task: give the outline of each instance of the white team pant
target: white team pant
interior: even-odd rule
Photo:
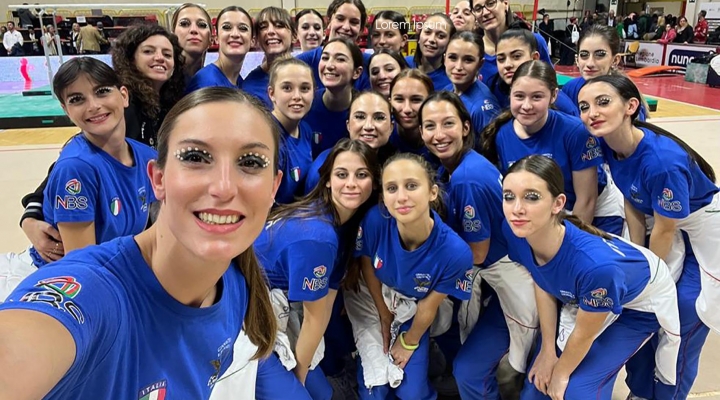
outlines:
[[[296,302],[290,303],[282,290],[276,289],[270,290],[270,298],[278,324],[278,330],[274,350],[283,366],[289,371],[294,369],[297,363],[295,358],[294,351],[300,332],[303,311],[301,302]],[[322,338],[315,352],[309,369],[312,370],[318,365],[324,356],[325,349],[324,340]]]
[[[37,269],[29,253],[30,248],[20,253],[9,253],[0,255],[0,303],[2,303],[23,280]]]

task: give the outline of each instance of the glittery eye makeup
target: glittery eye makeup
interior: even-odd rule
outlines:
[[[537,192],[531,191],[529,192],[527,192],[523,197],[525,200],[530,201],[537,201],[541,199],[542,199],[542,195]]]
[[[269,166],[270,162],[269,158],[267,156],[257,153],[250,152],[244,154],[240,156],[238,161],[241,167],[260,168],[265,168]]]
[[[608,96],[602,96],[597,99],[596,102],[599,106],[606,106],[610,104],[612,100],[612,98]]]
[[[212,155],[206,150],[202,150],[196,147],[191,147],[187,146],[189,147],[179,149],[175,151],[175,157],[182,162],[186,161],[191,162],[200,162],[204,160],[208,161],[212,159]]]

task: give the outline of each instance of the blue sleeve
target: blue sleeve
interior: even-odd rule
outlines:
[[[624,296],[627,289],[624,284],[624,275],[619,268],[614,265],[596,265],[591,261],[589,262],[595,265],[589,266],[585,275],[581,277],[578,283],[579,306],[582,310],[590,312],[611,312],[618,315],[622,312],[621,300]]]
[[[185,89],[185,94],[188,94],[200,89],[209,85],[205,81],[204,74],[199,73],[203,70],[201,70],[193,76],[188,84]]]
[[[288,273],[288,299],[292,301],[314,301],[322,298],[328,294],[329,286],[329,280],[336,262],[338,251],[337,246],[330,243],[309,239],[295,242],[283,250],[283,258],[286,262],[286,266]]]
[[[52,204],[52,221],[47,221],[54,224],[61,223],[92,222],[96,221],[96,209],[99,196],[101,183],[94,167],[88,163],[76,157],[59,160],[52,171],[45,192],[45,199]]]
[[[316,68],[315,61],[315,57],[318,52],[316,49],[312,49],[301,53],[296,55],[295,58],[299,59],[307,64],[312,68]]]
[[[319,170],[322,164],[317,162],[319,160],[320,156],[311,164],[305,179],[304,193],[307,194],[313,190],[318,184],[320,179],[320,175]]]
[[[578,105],[573,103],[571,99],[567,95],[567,94],[562,91],[558,91],[557,99],[554,104],[558,111],[562,112],[568,115],[574,116],[579,118],[580,116],[579,109]]]
[[[571,171],[575,172],[602,165],[603,161],[603,155],[602,148],[598,140],[589,133],[582,123],[578,122],[568,133],[565,144],[569,158]]]
[[[656,175],[649,177],[646,184],[649,189],[653,210],[659,214],[672,219],[681,219],[690,215],[690,192],[689,183],[692,177],[678,170],[673,171],[666,171]]]
[[[491,208],[486,206],[487,199],[479,185],[475,184],[462,184],[453,187],[452,194],[452,204],[456,208],[455,217],[461,221],[454,221],[453,225],[458,227],[462,226],[462,232],[457,232],[460,237],[468,243],[481,242],[491,237],[491,218],[490,214]]]
[[[91,367],[87,364],[102,358],[112,346],[118,334],[124,314],[120,306],[116,290],[94,270],[85,265],[61,260],[55,263],[51,267],[41,268],[29,276],[10,294],[5,303],[0,304],[0,310],[17,309],[36,311],[54,318],[68,330],[75,342],[76,352],[75,360],[66,376],[76,373],[80,369]]]
[[[278,399],[295,400],[312,400],[305,387],[301,384],[292,371],[288,371],[281,363],[277,355],[273,351],[267,358],[259,360],[256,382],[255,395],[255,400],[274,400]]]
[[[538,50],[540,56],[540,60],[545,62],[552,66],[555,65],[554,64],[550,56],[548,47],[547,43],[540,33],[534,33],[535,39],[536,37]]]
[[[473,266],[473,257],[470,247],[465,243],[458,242],[459,246],[454,246],[452,250],[447,252],[447,254],[453,254],[453,257],[447,257],[448,263],[433,290],[434,291],[452,296],[460,300],[469,300],[471,296],[471,291],[463,290],[472,287],[463,281],[469,280],[466,273],[472,270]]]

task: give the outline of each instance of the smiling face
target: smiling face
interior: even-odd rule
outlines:
[[[429,95],[428,90],[422,82],[416,79],[408,78],[397,81],[393,87],[391,94],[391,104],[398,124],[406,131],[413,131],[419,127],[420,123],[418,113],[422,104]]]
[[[557,93],[557,89],[553,92],[539,79],[526,76],[517,78],[511,87],[510,98],[510,107],[513,117],[530,132],[535,132],[544,126],[547,120],[549,107],[555,100]]]
[[[506,1],[492,0],[475,0],[473,3],[473,12],[477,21],[483,30],[495,30],[506,25],[507,14],[509,5]]]
[[[125,87],[105,86],[93,82],[87,74],[82,74],[61,93],[61,106],[72,122],[86,134],[106,138],[116,132],[120,124],[124,124],[124,110],[128,105],[128,92]]]
[[[449,33],[450,29],[445,19],[438,16],[428,18],[423,24],[418,41],[418,45],[421,49],[423,57],[433,59],[442,56],[446,51],[450,37]]]
[[[382,178],[382,197],[384,205],[389,212],[399,223],[410,224],[421,218],[428,218],[429,214],[430,203],[437,198],[439,190],[437,185],[431,183],[427,172],[424,167],[414,160],[401,158],[390,163],[383,169]]]
[[[310,50],[320,46],[323,41],[325,36],[322,19],[313,13],[307,13],[298,20],[298,34],[302,51]]]
[[[362,66],[355,67],[350,50],[343,42],[333,42],[326,45],[322,53],[318,68],[320,74],[320,78],[324,86],[329,89],[340,88],[346,87],[359,77],[362,71]]]
[[[366,143],[375,150],[387,144],[393,129],[390,108],[387,101],[376,94],[370,93],[366,93],[355,99],[351,105],[347,127],[351,139],[356,140],[360,140]]]
[[[359,154],[352,151],[346,151],[338,154],[334,161],[332,172],[329,182],[325,186],[330,189],[332,202],[339,212],[346,215],[351,214],[359,208],[370,197],[373,188],[372,175],[364,160]]]
[[[519,66],[525,62],[539,59],[539,53],[536,51],[531,53],[530,47],[521,40],[517,38],[511,38],[499,42],[496,47],[497,65],[500,76],[506,84],[510,85],[515,72]]]
[[[170,79],[174,71],[174,54],[173,47],[169,39],[162,35],[154,35],[142,42],[137,48],[134,55],[135,65],[139,72],[153,81],[158,89],[166,82]]]
[[[273,162],[277,144],[269,121],[256,109],[246,103],[226,101],[205,103],[190,109],[178,117],[168,139],[168,157],[163,169],[153,162],[149,168],[154,191],[159,201],[163,203],[161,214],[169,216],[163,222],[175,240],[190,253],[198,258],[210,261],[220,261],[232,259],[250,247],[264,225],[282,176],[281,172],[275,173]]]
[[[361,29],[361,12],[356,6],[350,3],[346,3],[338,7],[337,11],[332,15],[328,26],[329,30],[329,40],[339,36],[342,36],[354,41],[359,37]]]
[[[186,54],[198,55],[204,53],[209,48],[211,35],[210,22],[207,18],[206,13],[196,7],[187,7],[180,11],[177,19],[177,23],[173,31],[177,35],[180,46]]]
[[[600,36],[595,35],[584,38],[580,45],[577,57],[577,63],[583,78],[589,80],[597,76],[607,75],[610,71],[613,65],[617,65],[619,58],[618,56],[613,57],[612,50],[606,40]]]
[[[464,138],[470,133],[470,121],[462,121],[457,110],[454,105],[447,101],[433,101],[425,104],[422,110],[422,117],[421,126],[422,138],[427,148],[443,162],[450,160],[462,151]]]
[[[378,54],[373,57],[370,63],[369,68],[370,81],[372,89],[381,93],[388,98],[390,94],[390,85],[393,79],[401,72],[401,68],[397,61],[391,56],[387,54]]]
[[[582,120],[589,132],[593,135],[599,137],[603,137],[621,130],[622,125],[627,123],[637,110],[640,104],[638,99],[633,98],[626,102],[618,93],[614,87],[607,83],[603,82],[598,82],[586,85],[579,91],[578,100]]]
[[[478,73],[482,65],[483,59],[480,53],[480,50],[476,43],[458,39],[450,41],[445,54],[445,65],[446,73],[453,85],[457,88],[461,88],[465,89],[477,80]]]
[[[258,23],[259,29],[257,34],[260,47],[266,55],[272,55],[283,54],[289,52],[291,48],[293,39],[293,34],[291,28],[286,22],[277,20],[267,20]]]
[[[451,12],[450,16],[452,20],[454,25],[458,31],[468,30],[469,31],[474,29],[475,25],[475,17],[472,12],[469,1],[465,0],[458,2]]]
[[[227,11],[218,19],[218,31],[219,51],[224,55],[228,57],[235,57],[240,56],[244,57],[250,49],[253,43],[252,22],[244,13],[237,11]]]
[[[275,84],[268,89],[268,93],[274,107],[273,113],[279,113],[290,121],[300,121],[309,111],[313,100],[314,92],[313,78],[309,67],[297,65],[287,65],[276,70]]]
[[[377,50],[383,48],[387,48],[400,53],[404,48],[407,40],[407,35],[403,35],[399,30],[398,23],[391,20],[379,18],[374,20],[371,36],[371,41],[373,49]]]
[[[547,228],[556,222],[558,213],[563,212],[565,201],[565,194],[560,194],[557,198],[553,197],[548,188],[547,183],[538,176],[530,172],[524,170],[510,173],[503,179],[503,214],[516,237],[527,238],[537,233],[547,232]]]

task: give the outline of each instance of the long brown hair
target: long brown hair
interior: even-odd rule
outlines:
[[[273,350],[277,329],[277,323],[269,296],[268,284],[254,251],[252,245],[234,259],[234,263],[240,270],[247,282],[249,296],[244,322],[244,329],[252,343],[259,347],[252,359],[257,359],[267,356]],[[278,164],[279,130],[272,117],[261,102],[254,97],[236,89],[223,87],[206,87],[190,93],[177,103],[170,111],[166,117],[158,133],[158,155],[157,164],[160,169],[164,169],[167,161],[169,140],[178,118],[183,114],[197,106],[210,103],[232,102],[249,106],[260,114],[264,122],[272,132],[274,146],[273,169],[277,174]]]
[[[529,155],[512,164],[503,180],[512,173],[527,171],[537,176],[545,182],[551,195],[555,198],[564,193],[564,180],[562,171],[558,164],[552,159],[546,156],[540,155]],[[563,209],[557,216],[558,224],[566,220],[570,222],[581,230],[608,240],[612,240],[612,236],[600,229],[584,222],[578,217],[569,213]]]

